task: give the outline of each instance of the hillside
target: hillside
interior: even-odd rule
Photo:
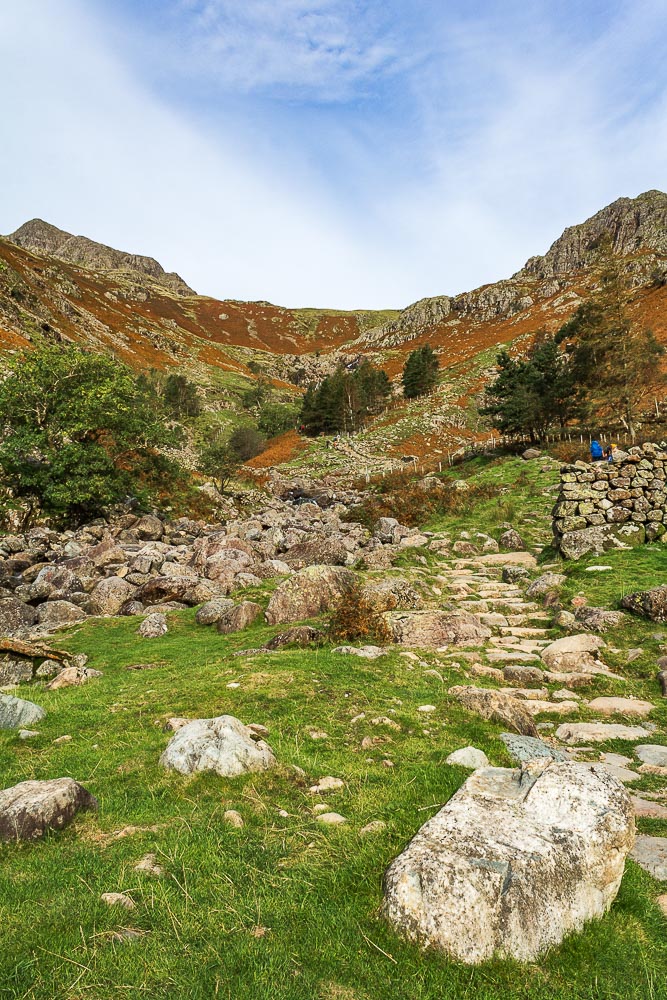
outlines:
[[[0,241],[0,352],[22,349],[38,337],[78,343],[112,352],[135,369],[182,370],[201,387],[210,409],[234,406],[236,396],[261,370],[285,396],[298,396],[304,384],[332,371],[340,360],[367,354],[396,380],[410,350],[427,342],[437,351],[445,378],[435,396],[395,408],[368,431],[362,450],[365,457],[431,453],[456,448],[478,432],[468,404],[490,374],[498,346],[513,344],[520,351],[538,329],[557,330],[592,289],[596,248],[603,234],[610,234],[615,251],[623,258],[634,289],[631,308],[642,323],[651,327],[660,341],[667,344],[667,194],[651,190],[633,199],[621,198],[582,223],[567,229],[543,256],[530,258],[515,276],[468,292],[419,300],[398,313],[371,311],[342,312],[330,309],[288,309],[265,302],[222,301],[194,293],[177,275],[167,274],[156,260],[117,251],[35,219]]]

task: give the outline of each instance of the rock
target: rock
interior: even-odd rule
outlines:
[[[244,826],[244,821],[241,815],[238,811],[230,809],[225,811],[223,814],[223,822],[227,825],[239,829]]]
[[[90,595],[89,608],[91,614],[100,615],[118,615],[124,604],[131,600],[136,588],[120,577],[114,576],[101,580],[94,588]]]
[[[339,813],[333,812],[326,812],[317,816],[317,822],[327,825],[342,825],[347,823],[347,819]]]
[[[149,875],[153,877],[161,877],[164,873],[163,867],[157,863],[156,855],[153,852],[145,855],[142,859],[134,865],[134,871]]]
[[[485,719],[507,725],[522,735],[537,737],[537,731],[531,716],[526,709],[525,704],[517,699],[490,688],[480,688],[472,686],[455,686],[450,688],[448,693],[468,709],[476,713]]]
[[[0,729],[11,729],[29,726],[42,720],[46,715],[46,710],[30,701],[23,700],[9,695],[0,695]]]
[[[37,622],[45,630],[53,631],[85,620],[87,616],[81,608],[68,601],[58,600],[42,603],[37,610]]]
[[[281,583],[270,599],[266,614],[268,624],[289,623],[312,617],[331,610],[335,607],[356,582],[356,575],[344,567],[321,566],[311,566],[299,571],[294,575]]]
[[[32,681],[34,668],[32,662],[24,659],[20,660],[5,658],[0,658],[0,687],[14,686]],[[60,669],[57,664],[56,672]]]
[[[233,716],[224,715],[216,718],[195,720],[182,727],[172,738],[160,758],[160,763],[163,767],[175,770],[182,774],[190,774],[201,771],[212,770],[222,777],[234,777],[245,773],[268,770],[277,764],[270,746],[262,740],[256,740],[246,726]]]
[[[656,902],[665,917],[667,917],[667,894],[662,894],[656,898]]]
[[[379,820],[375,820],[370,822],[360,829],[359,835],[363,837],[380,833],[384,831],[387,827],[386,822]]]
[[[432,610],[409,612],[388,612],[384,617],[392,633],[394,642],[406,646],[436,649],[449,645],[480,646],[491,636],[491,630],[482,624],[477,616],[466,612],[451,612]]]
[[[661,670],[657,675],[657,679],[661,689],[661,694],[663,698],[667,698],[667,670]]]
[[[631,800],[635,814],[635,816],[644,818],[667,819],[667,807],[661,805],[657,802],[648,800],[637,796],[632,796]],[[635,775],[636,778],[640,776]]]
[[[508,752],[513,759],[521,763],[537,759],[545,759],[564,762],[569,759],[565,753],[544,743],[541,739],[509,733],[501,733],[500,738],[506,746]]]
[[[34,730],[20,729],[18,733],[18,737],[22,740],[26,740],[31,739],[40,735],[39,732]]]
[[[244,629],[250,626],[262,613],[262,609],[260,605],[254,602],[248,601],[244,601],[240,604],[232,607],[222,614],[218,619],[216,623],[216,630],[222,634],[230,634]]]
[[[535,459],[541,456],[542,452],[538,449],[532,447],[525,450],[522,454],[522,459],[527,460]]]
[[[416,589],[405,580],[391,577],[387,579],[366,581],[362,589],[363,595],[367,602],[374,611],[381,612],[396,610],[406,610],[420,608],[423,603],[422,597]]]
[[[528,577],[528,570],[523,566],[510,564],[503,567],[501,577],[501,581],[512,584],[517,582]]]
[[[373,645],[369,645],[362,647],[356,647],[348,645],[344,645],[332,649],[332,653],[346,655],[353,655],[361,658],[373,660],[386,654],[386,650],[380,647]]]
[[[517,665],[508,665],[503,667],[502,674],[505,681],[519,685],[542,684],[544,680],[544,673],[539,667],[533,667]]]
[[[158,517],[149,514],[140,518],[138,522],[134,525],[134,529],[137,533],[138,537],[145,540],[160,540],[164,532],[164,526],[162,522]]]
[[[617,714],[629,716],[647,717],[654,707],[652,703],[633,698],[609,697],[598,697],[589,702],[588,708],[605,716]]]
[[[601,608],[584,606],[579,608],[575,611],[575,618],[578,623],[586,629],[593,632],[604,632],[622,625],[625,617],[622,612],[608,610]]]
[[[615,739],[620,740],[635,741],[650,735],[647,729],[639,726],[628,726],[620,724],[600,723],[593,722],[589,723],[565,723],[556,730],[556,737],[563,742],[570,744],[578,744],[591,742],[596,743]]]
[[[542,714],[548,714],[565,716],[579,711],[579,704],[575,701],[570,701],[564,700],[555,704],[549,701],[543,700],[532,700],[526,702],[525,707],[531,716]]]
[[[518,532],[515,529],[511,528],[501,534],[499,538],[499,543],[501,547],[508,550],[517,552],[525,550],[525,544]]]
[[[331,776],[327,776],[318,780],[317,783],[309,788],[310,794],[321,794],[330,791],[339,790],[345,787],[345,783],[342,779]]]
[[[604,641],[597,636],[585,634],[562,637],[551,643],[542,650],[541,655],[542,660],[551,671],[568,673],[573,672],[594,672],[599,667],[597,654],[599,649],[605,645]]]
[[[181,601],[185,596],[192,585],[188,579],[174,576],[161,576],[152,578],[144,584],[136,589],[133,598],[147,606],[173,601]]]
[[[66,687],[73,686],[80,686],[97,677],[103,676],[103,672],[89,668],[85,668],[70,667],[62,670],[47,686],[47,690],[55,690]]]
[[[284,561],[290,568],[299,570],[308,566],[320,565],[345,566],[347,558],[347,551],[341,538],[320,536],[311,541],[305,541],[292,546],[284,556]]]
[[[526,595],[531,598],[543,595],[552,590],[558,589],[567,579],[565,575],[551,572],[546,572],[540,576],[530,584],[526,591]]]
[[[441,811],[427,822],[385,873],[382,912],[398,932],[426,947],[441,950],[457,961],[473,964],[499,957],[531,962],[590,920],[601,917],[613,902],[622,878],[625,858],[634,841],[634,816],[627,790],[601,769],[589,769],[575,763],[531,761],[521,770],[486,768],[475,771]]]
[[[468,746],[455,751],[448,756],[445,761],[446,764],[455,765],[474,770],[483,767],[489,767],[489,760],[484,752],[472,746]]]
[[[60,829],[66,826],[80,810],[96,810],[98,805],[96,799],[81,785],[69,777],[56,779],[25,781],[0,792],[0,841],[31,840],[41,836],[48,829]]]
[[[219,621],[222,616],[234,607],[234,602],[227,598],[218,597],[208,601],[201,606],[197,611],[195,615],[195,621],[201,625],[209,625],[214,624]]]
[[[667,746],[647,744],[635,746],[634,751],[636,755],[643,763],[661,767],[667,767]]]
[[[625,596],[621,601],[621,606],[642,617],[659,622],[667,622],[667,584],[645,591],[638,591]]]
[[[0,635],[11,636],[23,633],[36,623],[38,617],[37,610],[14,597],[0,598]]]
[[[630,524],[618,526],[611,524],[593,526],[565,532],[557,543],[563,558],[576,560],[591,552],[600,555],[604,552],[613,549],[626,549],[643,543],[645,539],[645,530],[642,524]]]
[[[475,561],[479,566],[496,566],[501,565],[503,569],[507,566],[520,566],[530,570],[535,570],[537,567],[537,560],[531,553],[524,551],[519,551],[515,552],[510,552],[494,554],[482,555],[476,558]]]
[[[659,881],[667,881],[667,838],[642,835],[637,836],[635,845],[630,855],[646,872]]]
[[[142,622],[137,630],[137,634],[144,638],[157,638],[165,635],[168,631],[166,616],[160,613],[154,613],[148,615]]]
[[[124,893],[120,892],[108,892],[101,895],[100,900],[108,906],[120,906],[126,909],[131,910],[135,909],[136,905],[130,897]]]
[[[265,649],[269,650],[273,650],[292,645],[299,647],[306,647],[323,639],[325,634],[321,631],[311,626],[304,625],[300,626],[296,626],[279,633],[266,643]]]

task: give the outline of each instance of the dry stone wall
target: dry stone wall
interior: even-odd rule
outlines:
[[[630,547],[657,540],[667,541],[667,442],[631,448],[629,453],[619,452],[614,462],[575,463],[561,467],[561,485],[558,499],[553,511],[553,528],[556,546],[565,558],[576,559],[590,552],[599,554],[612,548]]]

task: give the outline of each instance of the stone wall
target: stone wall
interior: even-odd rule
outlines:
[[[561,488],[553,513],[553,528],[556,547],[565,558],[576,559],[590,552],[599,554],[608,549],[629,547],[660,539],[667,543],[667,442],[631,448],[629,452],[618,452],[615,462],[575,463],[561,467]]]

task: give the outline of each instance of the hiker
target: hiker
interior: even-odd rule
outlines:
[[[613,451],[616,446],[612,443],[607,446],[604,450],[604,457],[608,463],[613,462]]]
[[[602,447],[600,443],[597,439],[592,439],[590,447],[591,461],[595,462],[603,460],[603,451]]]

